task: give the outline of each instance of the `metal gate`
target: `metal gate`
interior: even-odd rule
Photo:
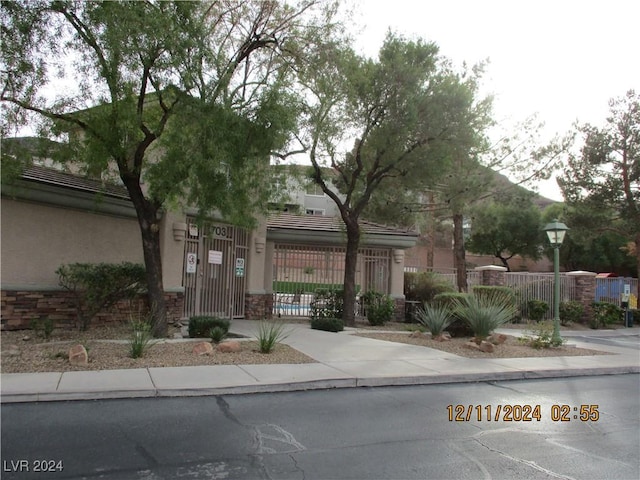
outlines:
[[[273,271],[274,311],[279,316],[305,316],[309,314],[315,291],[324,288],[342,288],[344,277],[345,247],[305,245],[276,244],[273,259]],[[368,291],[372,290],[382,293],[389,293],[389,285],[391,249],[379,248],[361,248],[358,253],[356,280],[356,288],[359,296]]]
[[[183,268],[183,285],[185,289],[184,314],[187,318],[196,315],[209,315],[227,318],[244,317],[244,302],[248,232],[243,229],[224,224],[206,224],[198,227],[194,218],[187,218],[188,226],[185,245]]]

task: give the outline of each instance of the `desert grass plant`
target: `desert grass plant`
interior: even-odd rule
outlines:
[[[36,335],[37,336],[43,338],[47,341],[49,340],[53,332],[54,328],[54,324],[53,320],[47,317],[48,318],[35,318],[30,321],[30,326]]]
[[[213,343],[220,343],[227,335],[227,331],[223,328],[219,326],[214,326],[216,327],[211,328],[209,332],[209,336],[211,339]]]
[[[276,321],[270,321],[262,320],[259,324],[258,331],[256,336],[260,352],[267,354],[272,352],[278,343],[285,339],[289,336],[289,332],[286,331],[284,323]]]
[[[130,352],[130,357],[135,359],[140,358],[145,354],[148,349],[157,343],[157,340],[154,340],[150,323],[142,320],[131,322],[132,334],[129,341]]]
[[[430,305],[425,303],[422,308],[418,308],[415,314],[415,317],[419,323],[427,328],[433,337],[441,335],[446,328],[451,324],[454,319],[449,309],[443,305],[439,304]]]
[[[517,315],[518,310],[511,296],[499,291],[495,291],[491,293],[487,292],[480,296],[476,295],[468,296],[456,301],[456,305],[453,314],[457,317],[465,321],[471,328],[476,339],[485,339],[497,328],[511,321]]]

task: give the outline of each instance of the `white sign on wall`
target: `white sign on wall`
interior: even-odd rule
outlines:
[[[197,254],[195,253],[187,253],[187,261],[186,272],[189,273],[196,273],[197,258]]]
[[[209,250],[208,253],[208,263],[213,264],[222,264],[222,258],[223,252],[221,251]]]

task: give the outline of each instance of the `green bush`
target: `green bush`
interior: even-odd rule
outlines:
[[[434,297],[434,303],[443,306],[449,310],[453,319],[449,326],[445,330],[453,337],[468,337],[473,336],[473,331],[467,322],[462,319],[457,317],[454,311],[456,305],[471,295],[469,293],[452,292],[450,293],[443,293],[439,294]]]
[[[344,309],[343,304],[343,289],[338,289],[331,288],[327,289],[317,289],[314,295],[314,299],[311,303],[310,308],[310,316],[312,319],[327,318],[342,318]]]
[[[441,335],[444,330],[452,323],[454,319],[449,308],[439,304],[430,305],[425,303],[424,306],[416,311],[416,319],[429,330],[432,336],[436,336]]]
[[[567,340],[561,338],[559,342],[553,340],[553,322],[548,321],[538,323],[536,327],[529,332],[525,332],[525,336],[519,340],[534,348],[538,349],[561,346]]]
[[[370,291],[363,295],[362,299],[365,309],[367,319],[372,326],[380,326],[391,320],[393,318],[395,307],[394,301],[387,295],[374,291]]]
[[[490,294],[476,295],[467,296],[462,300],[457,300],[454,314],[458,317],[466,321],[473,331],[474,336],[479,339],[485,339],[498,327],[512,320],[517,313],[517,308],[513,302],[513,297],[504,292],[495,291]]]
[[[258,330],[256,337],[258,342],[260,353],[271,353],[279,342],[287,338],[288,334],[285,330],[285,324],[274,321],[264,321],[264,320],[259,323]]]
[[[35,318],[30,321],[30,327],[34,332],[36,336],[49,340],[52,333],[54,329],[54,324],[53,320],[47,317],[43,319],[41,318]]]
[[[590,327],[595,329],[609,325],[621,321],[623,312],[621,308],[613,303],[603,302],[593,302],[592,305],[593,310],[591,319],[590,320]]]
[[[532,299],[527,302],[527,318],[533,321],[540,322],[545,316],[549,309],[549,305],[546,301],[536,299]]]
[[[230,320],[211,316],[194,316],[189,319],[188,330],[188,334],[190,338],[210,338],[210,333],[213,328],[218,327],[223,330],[225,335],[227,335],[230,327]]]
[[[146,291],[146,272],[143,265],[124,262],[120,264],[112,264],[102,263],[98,264],[78,263],[62,265],[56,270],[60,286],[73,293],[75,305],[77,312],[77,325],[82,330],[86,330],[94,316],[101,311],[108,308],[120,300],[127,299],[132,299]]]
[[[584,312],[584,305],[577,301],[568,301],[566,302],[560,302],[559,307],[559,316],[561,325],[565,326],[574,323],[578,323],[581,319]]]
[[[436,295],[449,292],[455,292],[454,286],[441,276],[433,272],[423,272],[419,273],[409,272],[404,273],[404,293],[406,300],[413,301],[418,301],[423,303],[432,301]]]
[[[314,319],[311,319],[311,328],[313,329],[331,332],[339,332],[344,330],[344,324],[342,319],[334,318],[318,318]]]
[[[488,297],[491,301],[500,300],[510,305],[517,306],[516,296],[515,292],[511,287],[497,286],[492,286],[476,285],[472,287],[472,293],[477,297]]]

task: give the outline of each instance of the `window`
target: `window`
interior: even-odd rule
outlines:
[[[320,186],[314,183],[309,183],[311,184],[308,184],[305,191],[306,195],[321,196],[325,195]]]
[[[320,216],[324,215],[325,211],[326,210],[320,209],[308,208],[305,210],[305,214],[307,215],[311,215]]]

